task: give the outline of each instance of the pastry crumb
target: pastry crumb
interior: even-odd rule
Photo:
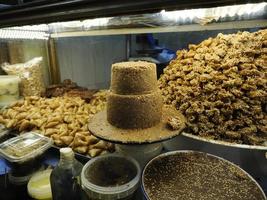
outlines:
[[[172,129],[173,130],[178,130],[180,129],[182,125],[182,121],[176,117],[169,117],[167,121],[167,123],[168,127]]]

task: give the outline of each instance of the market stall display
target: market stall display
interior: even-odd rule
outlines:
[[[0,117],[0,123],[4,123],[7,128],[11,128],[19,131],[20,132],[30,130],[34,130],[38,131],[45,136],[50,137],[53,139],[55,145],[62,147],[70,146],[75,151],[82,154],[88,155],[92,157],[112,151],[114,148],[112,144],[100,140],[89,133],[87,126],[88,122],[94,114],[101,110],[105,107],[105,99],[106,91],[101,91],[92,98],[90,103],[87,103],[79,97],[67,97],[69,96],[51,98],[51,99],[39,97],[25,97],[25,99],[16,102],[3,111]]]
[[[263,146],[266,145],[267,135],[267,112],[266,108],[267,92],[267,30],[265,29],[254,33],[244,32],[239,32],[235,34],[224,35],[220,33],[217,37],[207,39],[197,45],[191,44],[188,50],[181,50],[177,51],[177,58],[170,63],[159,80],[159,86],[164,97],[164,102],[168,104],[172,104],[185,115],[187,119],[188,131],[192,134],[210,138],[216,140],[223,140],[240,144],[259,145]]]
[[[8,78],[0,77],[0,200],[27,200],[33,198],[42,200],[83,200],[87,199],[102,200],[267,200],[267,11],[267,2],[251,1],[160,1],[89,1],[26,1],[14,6],[0,6],[0,74],[7,74]],[[99,89],[111,87],[107,92]]]

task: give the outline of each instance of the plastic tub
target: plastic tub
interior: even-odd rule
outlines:
[[[161,144],[163,143],[154,143],[152,144],[133,145],[128,145],[116,144],[116,152],[120,153],[126,156],[130,156],[137,160],[142,168],[145,164],[150,160],[161,153],[163,145]]]
[[[171,200],[184,199],[190,200],[201,199],[224,199],[247,200],[266,200],[266,196],[261,188],[258,184],[249,174],[239,167],[228,161],[216,156],[202,152],[192,151],[175,151],[162,154],[151,160],[146,166],[143,171],[142,178],[142,189],[147,200],[156,200],[167,199]]]
[[[19,85],[20,79],[18,76],[10,75],[0,75],[0,106],[2,107],[6,106],[15,101],[19,99]]]
[[[41,165],[41,161],[42,157],[41,156],[52,144],[52,140],[37,133],[33,132],[29,132],[10,139],[1,144],[0,145],[0,155],[4,157],[7,161],[7,163],[11,169],[12,176],[17,177],[25,177],[30,174],[31,174],[35,171],[40,169]]]
[[[52,195],[50,181],[50,175],[52,171],[52,169],[48,169],[43,171],[37,172],[32,176],[28,183],[27,188],[29,194],[32,198],[40,200],[48,200],[52,199]]]
[[[81,178],[82,186],[85,191],[90,199],[95,200],[128,200],[133,199],[134,194],[139,185],[141,170],[139,165],[137,161],[132,158],[116,154],[110,154],[95,158],[91,160],[84,166],[81,174]]]

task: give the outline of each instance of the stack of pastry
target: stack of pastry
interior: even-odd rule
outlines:
[[[111,91],[108,97],[107,112],[107,119],[109,123],[119,128],[133,129],[134,128],[148,128],[153,126],[160,122],[163,103],[163,100],[159,91],[157,87],[156,70],[156,66],[152,63],[144,62],[138,61],[140,62],[131,62],[117,63],[112,66],[112,70]]]
[[[137,62],[128,62],[116,63],[112,65],[111,84],[110,92],[107,99],[107,108],[106,110],[95,115],[89,123],[89,130],[97,137],[110,141],[122,143],[149,143],[171,138],[180,133],[185,126],[185,122],[183,117],[173,106],[164,106],[162,97],[157,86],[156,69],[156,65],[153,63],[139,61]]]

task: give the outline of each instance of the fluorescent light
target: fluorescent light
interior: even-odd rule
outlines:
[[[45,32],[39,31],[31,31],[23,30],[5,29],[0,29],[0,39],[33,39],[31,40],[35,39],[46,40],[49,38],[49,34]]]
[[[216,19],[228,17],[233,17],[236,15],[240,16],[247,15],[262,15],[264,12],[267,5],[267,3],[263,2],[264,3],[250,4],[237,5],[229,6],[217,7],[213,8],[197,9],[182,10],[176,11],[169,11],[161,10],[160,14],[163,20],[179,21],[183,21],[187,19],[194,20],[192,19],[212,18]]]

